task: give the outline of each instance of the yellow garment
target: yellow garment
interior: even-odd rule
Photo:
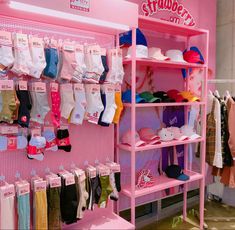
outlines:
[[[2,92],[1,90],[2,98],[2,110],[0,114],[0,121],[6,122],[9,123],[13,123],[13,118],[12,120],[13,113],[17,108],[15,96],[15,91],[13,90],[3,90]]]
[[[35,221],[34,225],[34,229],[37,230],[46,230],[48,229],[48,225],[47,208],[47,198],[46,191],[38,191],[34,193],[34,221]]]
[[[121,97],[121,92],[115,92],[115,103],[117,107],[115,113],[113,120],[113,123],[118,124],[120,119],[121,114],[123,109],[123,105]]]
[[[16,108],[13,112],[12,117],[13,120],[17,120],[18,119],[18,115],[20,104],[20,102],[17,96],[16,91],[14,91],[14,95],[16,104]]]

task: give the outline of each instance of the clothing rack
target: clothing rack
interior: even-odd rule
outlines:
[[[224,84],[229,83],[235,83],[235,79],[209,79],[208,82],[209,84],[220,83],[226,83]]]

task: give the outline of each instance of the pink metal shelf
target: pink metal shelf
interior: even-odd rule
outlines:
[[[84,218],[84,220],[81,220],[76,224],[71,225],[63,227],[63,229],[74,229],[85,230],[89,229],[94,230],[103,230],[108,229],[106,230],[117,229],[121,229],[128,230],[135,229],[134,225],[133,225],[119,216],[113,213],[107,212],[99,212],[99,214],[93,215],[93,217],[90,221]]]
[[[203,175],[199,173],[191,171],[185,170],[183,172],[191,178],[187,181],[182,181],[166,177],[165,175],[159,176],[154,178],[156,182],[153,186],[146,188],[139,188],[141,189],[136,188],[134,193],[135,198],[143,196],[167,189],[173,187],[186,184],[199,180],[203,178]],[[123,186],[122,191],[123,194],[129,197],[131,197],[133,194],[132,194],[130,185],[126,185],[128,186]]]
[[[196,143],[204,141],[204,138],[197,138],[199,139],[192,140],[176,141],[163,142],[160,144],[152,145],[148,145],[140,147],[137,147],[133,150],[136,152],[141,151],[145,151],[150,150],[157,149],[165,147],[175,146],[179,145],[183,145],[187,144]],[[119,144],[118,147],[123,150],[127,151],[131,151],[132,150],[131,146],[124,144]]]
[[[189,26],[185,26],[173,23],[150,17],[142,16],[139,15],[139,28],[142,29],[149,30],[157,32],[165,33],[173,35],[177,35],[189,37],[192,36],[206,34],[208,33],[208,31],[203,29],[191,28]]]
[[[173,61],[162,61],[144,58],[138,58],[137,57],[136,62],[138,65],[157,67],[172,68],[178,68],[180,69],[185,68],[183,69],[192,68],[205,68],[206,66],[206,65],[190,63],[177,62]],[[126,58],[123,60],[123,64],[126,65],[131,64],[132,62],[131,58]]]
[[[135,107],[138,108],[156,107],[160,107],[169,106],[167,107],[174,106],[186,106],[201,105],[205,105],[205,102],[184,102],[180,103],[177,102],[173,103],[139,103],[135,104]],[[123,105],[126,107],[130,107],[133,105],[130,103],[124,103]]]

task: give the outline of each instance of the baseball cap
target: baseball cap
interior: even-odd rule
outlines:
[[[125,103],[131,103],[131,90],[126,90],[126,91],[122,93],[122,101]],[[139,96],[141,95],[137,94],[136,94],[136,103],[144,103],[148,102],[143,98]]]
[[[147,102],[152,103],[161,102],[161,99],[153,96],[154,95],[147,91],[144,92],[140,93],[139,96],[147,101]]]
[[[136,58],[148,58],[148,50],[147,46],[141,45],[136,45]],[[127,54],[125,57],[126,58],[130,58],[132,53],[132,47],[131,45],[128,49]]]
[[[169,60],[169,58],[163,55],[160,48],[155,47],[151,47],[150,49],[149,47],[148,53],[148,57],[154,59],[162,61],[165,60]]]
[[[156,91],[158,92],[154,92],[153,95],[154,97],[162,99],[161,100],[161,102],[175,102],[175,100],[169,97],[165,91]]]
[[[132,44],[132,30],[131,30],[129,31],[128,31],[124,33],[120,34],[119,39],[120,46],[131,46]],[[144,35],[140,30],[138,27],[136,30],[136,45],[140,45],[147,46],[147,41]]]
[[[122,143],[125,144],[131,145],[131,130],[128,130],[127,133],[126,131],[122,137]],[[135,136],[135,147],[138,147],[146,144],[147,143],[140,139],[140,136],[139,135],[136,131]]]
[[[169,166],[168,166],[165,171],[166,175],[170,178],[172,178],[183,181],[186,181],[190,179],[188,175],[184,174],[180,166],[179,165],[175,165],[173,164]]]
[[[183,62],[186,63],[186,61],[184,60],[182,51],[174,49],[170,50],[169,49],[166,53],[166,55],[169,59],[170,58],[171,61],[179,62]]]
[[[180,94],[178,90],[174,89],[167,91],[167,95],[175,101],[178,102],[187,102],[188,100],[181,95]]]
[[[183,55],[184,60],[190,63],[197,63],[204,64],[204,61],[201,60],[200,57],[199,53],[193,50],[188,50],[190,51],[186,51]]]
[[[178,94],[182,95],[182,97],[186,99],[190,102],[200,101],[200,98],[196,96],[195,96],[189,91],[183,91]]]
[[[160,137],[156,135],[156,133],[150,128],[148,128],[144,127],[146,128],[141,128],[138,132],[139,135],[141,139],[142,140],[149,144],[158,144],[162,143],[160,141]]]

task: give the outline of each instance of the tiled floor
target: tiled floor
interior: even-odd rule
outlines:
[[[205,205],[205,222],[208,226],[208,229],[214,230],[231,229],[235,229],[235,207],[228,206],[217,202],[212,201],[208,201]],[[157,230],[178,229],[182,229],[187,230],[189,229],[194,230],[199,229],[198,227],[199,222],[197,218],[193,215],[193,210],[189,211],[188,220],[186,223],[180,222],[181,218],[177,218],[177,216],[170,217],[165,219],[158,222],[153,223],[142,228],[140,229],[143,230]],[[173,223],[173,218],[175,221],[174,220],[175,226]],[[198,207],[193,208],[196,210],[197,208]]]

